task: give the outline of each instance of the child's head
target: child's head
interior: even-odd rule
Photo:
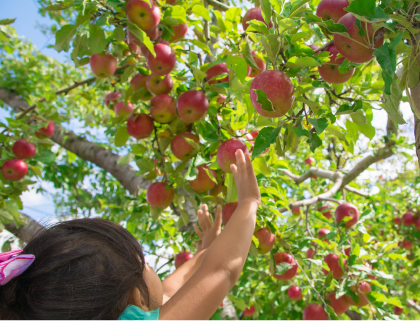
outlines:
[[[103,219],[79,219],[60,223],[37,234],[34,239],[27,244],[22,253],[35,255],[35,259],[32,265],[21,275],[13,279],[5,285],[0,287],[0,319],[117,319],[128,304],[133,289],[137,288],[148,307],[157,305],[153,298],[149,298],[148,281],[144,279],[145,262],[141,247],[135,238],[127,231],[119,225]]]

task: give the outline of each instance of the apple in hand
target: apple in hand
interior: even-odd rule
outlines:
[[[10,159],[6,161],[5,161],[2,166],[1,168],[1,172],[3,176],[6,180],[13,181],[18,181],[22,179],[26,174],[28,170],[28,166],[27,165],[23,160],[19,159]]]
[[[128,102],[127,105],[126,105],[123,100],[115,105],[114,110],[117,117],[122,116],[126,116],[130,115],[133,111],[135,107],[134,106],[132,103]]]
[[[415,218],[413,213],[409,211],[407,211],[402,217],[402,221],[405,226],[410,226],[414,224],[415,222]]]
[[[307,306],[306,306],[303,312],[303,320],[329,320],[329,319],[325,311],[324,307],[318,304],[311,304]]]
[[[152,208],[164,209],[168,207],[173,201],[174,197],[174,189],[166,183],[162,182],[155,182],[157,183],[152,183],[149,187],[147,191],[146,196],[147,201]]]
[[[336,294],[335,292],[327,295],[326,298],[329,302],[328,304],[332,307],[336,315],[339,316],[346,312],[350,308],[350,304],[347,300],[348,296],[344,295],[336,299]]]
[[[151,75],[147,77],[146,84],[148,91],[152,94],[156,96],[162,94],[169,94],[173,87],[173,81],[170,75],[161,75],[151,74]]]
[[[154,74],[161,75],[165,75],[170,73],[174,69],[176,61],[176,57],[175,53],[171,47],[162,43],[158,43],[154,45],[156,57],[155,58],[149,50],[146,55],[147,63],[149,68]]]
[[[253,306],[247,307],[242,313],[244,318],[245,317],[252,317],[254,315],[255,311],[255,306],[251,305]]]
[[[51,121],[49,121],[45,126],[40,128],[35,134],[36,137],[41,139],[45,138],[49,138],[53,135],[55,130],[55,126],[53,122]]]
[[[247,11],[243,18],[242,19],[242,23],[243,29],[245,32],[248,27],[249,26],[248,21],[254,20],[258,20],[259,21],[264,22],[269,29],[273,27],[273,23],[271,19],[269,25],[266,24],[262,16],[261,9],[260,7],[256,7]]]
[[[343,270],[339,263],[340,259],[336,254],[329,254],[324,258],[324,262],[326,262],[330,270],[329,272],[324,269],[323,270],[324,274],[327,275],[331,272],[334,279],[338,280],[342,278],[343,274],[344,276]],[[343,263],[346,264],[346,260],[343,260]]]
[[[329,20],[333,20],[334,23],[337,23],[341,17],[348,13],[348,12],[343,9],[346,8],[350,5],[348,0],[322,0],[318,5],[316,13],[317,16],[321,18],[325,21]]]
[[[281,274],[274,274],[273,277],[279,280],[287,281],[292,279],[297,273],[298,266],[295,263],[295,259],[290,254],[286,253],[276,253],[275,255],[274,253],[275,264],[277,265],[283,263],[288,263],[292,265],[292,267],[290,268],[285,272]]]
[[[200,165],[195,168],[198,170],[198,174],[195,180],[189,181],[190,186],[195,192],[199,193],[203,193],[208,191],[212,189],[216,184],[215,179],[216,181],[216,174],[214,170],[208,168],[208,167],[204,165]],[[213,176],[214,180],[213,181],[209,175],[208,175],[207,171]]]
[[[105,105],[108,107],[112,108],[118,101],[121,97],[122,95],[120,93],[116,92],[112,92],[107,95],[105,99]]]
[[[176,268],[178,268],[187,261],[193,258],[193,255],[191,253],[187,252],[183,251],[185,252],[182,252],[178,253],[175,259],[175,261],[174,263]]]
[[[115,73],[117,66],[117,58],[112,55],[109,53],[101,53],[99,54],[93,54],[90,59],[90,66],[93,73],[97,78],[106,78],[110,77]]]
[[[173,28],[174,33],[175,34],[171,35],[170,42],[172,43],[184,38],[185,38],[186,35],[188,30],[188,24],[186,23],[184,24],[179,24],[174,26],[170,26]]]
[[[188,142],[185,138],[189,139],[193,141],[199,146],[199,137],[189,132],[184,132],[176,135],[171,142],[171,150],[175,157],[181,160],[185,161],[195,156],[198,152],[197,148]]]
[[[129,0],[126,7],[127,19],[138,26],[141,30],[149,30],[155,28],[159,24],[161,17],[161,13],[159,7],[155,5],[153,0],[149,0],[150,4],[146,1],[138,0]]]
[[[355,67],[351,69],[345,73],[340,73],[339,68],[340,64],[346,59],[344,57],[336,58],[339,53],[334,44],[333,44],[324,50],[330,53],[330,61],[318,67],[318,71],[322,79],[329,83],[334,84],[341,84],[347,82],[353,75],[355,71]]]
[[[229,77],[227,74],[224,78],[220,79],[212,79],[220,75],[229,73],[226,63],[220,63],[210,67],[206,72],[206,81],[207,81],[209,85],[226,82],[229,82]]]
[[[346,228],[349,228],[356,224],[359,218],[359,213],[357,207],[352,204],[346,203],[342,203],[344,204],[341,204],[337,207],[335,212],[335,216],[337,223],[340,223],[344,218],[348,216],[352,217],[352,219],[346,222],[345,225]]]
[[[189,90],[184,92],[179,96],[176,104],[178,113],[181,119],[187,123],[192,123],[196,122],[200,120],[205,116],[207,112],[209,107],[209,103],[207,98],[202,91],[194,90]]]
[[[259,243],[257,250],[258,254],[265,254],[271,251],[272,248],[274,244],[275,239],[275,235],[271,233],[268,229],[264,228],[263,228],[261,229],[260,229],[254,233],[254,236],[258,239]]]
[[[146,138],[150,136],[153,131],[154,127],[153,119],[151,117],[144,113],[140,113],[136,114],[132,114],[128,120],[127,123],[127,130],[129,134],[129,135],[137,139],[137,140]]]
[[[174,99],[170,96],[166,94],[160,94],[153,98],[150,103],[151,107],[150,110],[150,114],[154,120],[160,123],[168,123],[173,120],[176,116],[176,107]]]
[[[20,139],[22,140],[18,140],[13,144],[12,149],[12,151],[17,158],[19,159],[23,159],[30,158],[34,156],[36,152],[36,148],[34,144],[26,141],[27,140]]]
[[[236,209],[238,205],[238,201],[235,202],[229,203],[228,203],[223,207],[222,212],[222,221],[223,225],[226,225],[230,219]]]
[[[220,168],[226,173],[232,173],[230,166],[232,164],[236,164],[236,151],[239,149],[243,151],[245,155],[248,151],[248,150],[244,142],[237,139],[231,139],[222,143],[219,148],[217,154],[217,161]]]
[[[288,290],[288,296],[290,300],[294,301],[298,301],[302,300],[302,293],[300,288],[296,286],[291,286]]]

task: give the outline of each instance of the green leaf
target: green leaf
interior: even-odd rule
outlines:
[[[260,130],[255,142],[252,155],[252,160],[253,160],[268,148],[269,148],[271,144],[275,143],[276,139],[280,133],[281,127],[276,127],[278,128],[267,126],[269,127],[265,127]]]
[[[120,42],[124,40],[126,36],[126,34],[123,28],[121,27],[116,27],[113,33],[113,35],[116,40],[116,41]]]
[[[231,70],[234,70],[237,78],[242,82],[244,82],[248,71],[247,69],[248,67],[246,62],[244,58],[237,56],[229,55],[227,59],[227,68]]]
[[[269,25],[271,19],[272,11],[270,0],[259,0],[261,11],[261,13],[266,24]]]
[[[74,0],[65,0],[67,1],[62,1],[54,3],[45,7],[41,8],[41,11],[58,11],[67,9],[73,6],[74,4]]]
[[[353,0],[349,5],[346,10],[351,13],[359,19],[365,21],[377,22],[378,21],[387,21],[389,18],[385,13],[382,8],[376,6],[376,0]]]
[[[252,163],[255,171],[256,176],[257,175],[260,173],[267,177],[268,177],[271,175],[271,171],[267,163],[263,157],[260,156],[253,159]]]
[[[280,33],[281,34],[293,28],[298,27],[298,25],[293,19],[289,18],[283,18],[285,19],[281,19],[278,23],[278,25]]]
[[[398,81],[396,75],[391,86],[391,95],[384,94],[383,96],[385,101],[382,105],[383,107],[387,112],[393,121],[398,124],[404,124],[406,123],[401,114],[399,108],[400,102],[402,98],[402,92],[399,86]]]
[[[306,13],[306,21],[308,24],[315,23],[325,28],[331,32],[331,33],[335,33],[348,37],[350,37],[347,29],[344,25],[339,24],[335,24],[332,20],[324,21],[319,17],[311,13]]]
[[[57,31],[55,35],[56,39],[56,42],[54,47],[57,52],[65,51],[66,52],[69,50],[70,46],[69,42],[72,39],[76,32],[77,28],[77,26],[68,24],[68,25],[63,26],[60,30]]]
[[[396,298],[388,296],[382,293],[372,292],[369,294],[373,297],[374,297],[376,302],[384,302],[398,307],[403,308],[403,306],[400,300]]]
[[[135,156],[131,153],[128,154],[123,156],[118,159],[117,164],[120,165],[125,165],[129,164],[133,159],[134,157]]]
[[[105,36],[105,32],[102,28],[95,25],[90,25],[89,28],[89,32],[88,45],[90,50],[92,54],[97,54],[102,53],[105,49],[108,43]]]
[[[307,143],[309,143],[311,151],[314,152],[318,147],[322,145],[322,141],[319,136],[315,133],[311,132],[311,136],[308,140]]]
[[[121,147],[125,145],[130,136],[128,133],[126,126],[122,126],[117,129],[114,141],[116,147]]]
[[[127,82],[130,77],[131,76],[135,73],[137,69],[136,70],[136,65],[132,65],[125,69],[122,76],[121,77],[121,82],[123,83]]]
[[[286,65],[290,68],[295,68],[310,67],[314,67],[321,66],[321,63],[319,62],[315,59],[311,57],[301,57],[293,56],[287,61]]]
[[[253,68],[261,70],[256,63],[253,57],[250,43],[248,39],[246,39],[245,45],[244,47],[243,56],[247,64],[251,66]]]
[[[312,119],[308,119],[309,123],[312,124],[315,129],[317,134],[320,134],[328,127],[329,123],[327,119],[326,118]]]
[[[397,57],[395,50],[391,48],[390,43],[384,43],[382,46],[374,50],[373,55],[376,56],[377,60],[380,65],[382,69],[382,76],[384,80],[385,84],[384,91],[386,94],[391,95],[391,88],[396,70]]]
[[[237,309],[241,311],[245,310],[247,306],[246,305],[244,300],[235,298],[234,296],[229,294],[227,297],[232,301],[237,308]]]
[[[137,25],[132,23],[129,20],[127,25],[130,32],[139,40],[143,43],[152,54],[155,58],[156,56],[154,49],[154,46],[150,39],[144,31],[140,29]]]
[[[152,208],[151,206],[150,211],[150,215],[154,221],[158,221],[157,220],[163,211],[163,210],[156,208]]]
[[[174,5],[176,6],[172,6],[165,10],[165,17],[169,16],[170,17],[176,19],[177,19],[178,23],[183,24],[187,22],[186,17],[186,12],[184,8],[178,5]]]
[[[211,21],[211,19],[210,14],[208,9],[201,5],[194,5],[192,8],[192,12],[194,13],[196,17],[200,19],[201,17],[205,20],[207,21]]]
[[[189,40],[192,44],[205,51],[207,54],[212,55],[212,54],[208,46],[205,44],[201,42],[196,39],[192,39],[194,40]]]
[[[280,50],[280,46],[281,42],[280,41],[280,37],[274,34],[270,34],[265,36],[261,38],[261,42],[268,57],[272,63],[274,63]]]
[[[187,226],[189,222],[189,215],[187,211],[182,209],[180,209],[181,215],[181,220],[182,220],[184,225]]]
[[[15,22],[16,18],[7,18],[5,19],[0,19],[0,25],[7,25],[11,24]]]
[[[57,155],[49,150],[46,149],[42,150],[41,154],[33,158],[36,160],[42,163],[46,164],[50,164],[54,162],[55,162]]]
[[[230,7],[225,13],[225,19],[232,22],[239,22],[241,19],[241,9],[237,7]]]
[[[246,31],[249,32],[253,32],[251,31],[262,33],[266,35],[269,33],[268,29],[265,23],[261,21],[257,20],[252,20],[247,22],[249,26],[247,27]]]
[[[228,203],[235,202],[238,200],[236,185],[233,175],[230,173],[226,173],[225,180],[225,185],[227,188],[226,202]]]
[[[289,263],[285,262],[283,262],[277,265],[275,270],[275,274],[279,274],[279,275],[283,274],[287,271],[293,267],[293,265]]]
[[[257,89],[255,90],[254,90],[257,96],[257,100],[256,101],[261,104],[261,108],[268,111],[274,111],[274,108],[271,102],[267,97],[267,95],[263,90]]]

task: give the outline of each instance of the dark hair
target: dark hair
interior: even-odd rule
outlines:
[[[143,278],[143,273],[145,262],[141,246],[130,233],[118,224],[102,219],[80,219],[59,223],[40,232],[25,246],[22,254],[32,254],[36,256],[32,265],[22,274],[0,288],[0,319],[117,319],[127,306],[130,292],[134,287],[138,288],[148,304],[149,299],[147,286]]]

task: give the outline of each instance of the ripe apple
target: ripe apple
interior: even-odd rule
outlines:
[[[235,202],[229,203],[228,203],[223,207],[222,212],[222,221],[223,225],[226,225],[230,219],[236,209],[238,205],[238,201]]]
[[[251,69],[249,74],[250,75],[248,76],[253,78],[257,76],[264,71],[265,71],[266,67],[266,65],[265,61],[257,56],[258,54],[258,52],[256,51],[252,51],[252,55],[254,60],[256,64],[260,69],[252,68]]]
[[[300,288],[296,286],[291,286],[288,290],[288,296],[290,300],[294,301],[298,301],[302,300],[302,293]]]
[[[144,30],[146,34],[150,39],[150,40],[154,41],[158,39],[161,35],[162,32],[160,28],[158,26],[152,29]]]
[[[322,306],[318,304],[311,304],[307,306],[306,306],[303,312],[303,320],[327,320],[330,318],[328,318],[323,306]]]
[[[397,315],[401,315],[403,311],[403,308],[400,308],[396,306],[394,308],[394,314]]]
[[[332,209],[327,205],[325,205],[320,207],[319,206],[318,211],[322,213],[322,214],[325,218],[330,219],[332,218]]]
[[[405,226],[410,226],[414,224],[415,224],[415,219],[414,215],[411,211],[407,211],[402,217],[402,221]]]
[[[112,55],[109,53],[101,53],[99,54],[93,54],[90,59],[90,66],[93,73],[97,78],[106,78],[110,77],[115,73],[117,66],[117,58]]]
[[[150,4],[148,2],[140,0],[129,0],[126,9],[127,16],[128,20],[137,25],[140,29],[145,30],[149,30],[155,28],[159,24],[161,17],[161,13],[159,7],[155,5],[153,0],[149,0]]]
[[[148,91],[152,94],[156,96],[162,94],[169,94],[173,87],[173,81],[170,75],[164,75],[151,74],[151,75],[147,77],[146,84]]]
[[[397,217],[393,219],[394,224],[399,225],[400,225],[402,221],[401,218]]]
[[[195,147],[186,140],[185,137],[189,139],[194,141],[195,143],[199,145],[199,137],[189,132],[184,132],[176,135],[171,142],[171,150],[175,157],[181,160],[185,161],[197,155],[198,151],[196,147]]]
[[[318,71],[322,79],[329,83],[334,84],[341,84],[347,82],[353,75],[355,71],[355,67],[351,69],[345,73],[339,73],[339,65],[346,59],[343,57],[337,59],[337,56],[339,53],[334,44],[333,44],[324,50],[329,52],[331,56],[330,57],[330,61],[318,67]]]
[[[222,74],[228,74],[229,72],[226,63],[221,63],[214,65],[206,70],[206,80],[208,83],[210,85],[218,83],[229,82],[229,77],[227,76],[221,79],[213,80],[211,80],[211,79]]]
[[[140,73],[139,73],[131,79],[130,84],[130,85],[133,89],[133,92],[146,87],[146,82],[148,78],[148,76],[145,76]]]
[[[368,46],[369,46],[365,39],[374,39],[375,35],[379,32],[379,29],[375,31],[371,23],[361,22],[362,27],[365,31],[365,37],[360,36],[358,27],[355,25],[356,17],[351,13],[347,13],[339,19],[338,23],[344,25],[347,29],[349,34],[353,39],[348,38],[337,33],[334,34],[334,43],[338,51],[346,58],[350,61],[356,63],[364,63],[373,59],[373,53],[374,49],[380,47],[384,41],[384,37],[381,37],[371,49],[367,48],[353,40],[354,39],[359,42]]]
[[[216,174],[214,170],[208,168],[208,167],[204,165],[200,165],[196,167],[198,171],[198,175],[195,180],[189,182],[190,187],[196,192],[198,193],[202,193],[206,192],[211,189],[216,185],[215,178],[216,180]],[[214,180],[211,179],[207,173],[208,170],[214,178]]]
[[[128,27],[127,30],[127,37],[125,41],[127,42],[133,54],[140,55],[142,52],[140,46],[143,45],[141,41],[129,31],[128,32]]]
[[[415,226],[418,231],[420,231],[420,218],[417,218],[415,222]]]
[[[194,90],[189,90],[184,92],[179,96],[176,104],[178,113],[181,119],[187,123],[193,123],[198,121],[202,119],[206,114],[209,107],[209,103],[207,98],[202,91]]]
[[[178,268],[187,261],[194,257],[193,256],[191,253],[187,252],[183,251],[185,252],[182,252],[178,253],[175,259],[175,261],[174,263],[176,268]]]
[[[310,166],[314,166],[316,163],[315,159],[312,157],[307,157],[309,158],[305,159],[305,164],[309,165]]]
[[[333,20],[334,23],[337,23],[341,17],[348,13],[348,12],[343,9],[349,7],[349,1],[347,0],[322,0],[318,5],[316,15],[321,18],[325,21],[329,20]]]
[[[237,150],[241,150],[245,153],[249,152],[245,144],[245,143],[237,139],[231,139],[222,143],[219,148],[217,154],[217,161],[219,166],[224,172],[228,173],[232,173],[230,166],[232,164],[236,164],[236,158],[235,154]]]
[[[371,287],[369,283],[365,281],[361,281],[360,283],[359,281],[358,287],[359,291],[363,293],[368,293],[372,292],[372,291]]]
[[[323,270],[326,275],[332,272],[333,278],[338,280],[342,278],[343,274],[343,270],[339,263],[339,256],[338,256],[335,254],[329,254],[324,258],[324,262],[326,262],[330,270],[330,272],[328,272],[325,270]]]
[[[294,207],[296,208],[292,208],[292,215],[296,216],[300,216],[302,212],[301,208],[299,207]]]
[[[222,95],[223,94],[219,94],[217,100],[215,101],[219,104],[221,104],[226,100],[226,96]]]
[[[144,113],[139,113],[137,114],[132,114],[128,120],[127,123],[127,130],[129,134],[130,135],[138,140],[146,138],[150,136],[153,131],[154,127],[153,119],[151,117]]]
[[[245,317],[252,317],[254,315],[255,311],[255,306],[251,305],[253,306],[247,307],[242,313],[244,318]]]
[[[345,255],[349,257],[350,257],[351,247],[347,248],[344,250]]]
[[[346,222],[345,225],[346,228],[349,228],[356,224],[359,218],[359,213],[357,207],[352,204],[348,203],[344,203],[342,204],[341,204],[337,207],[335,212],[335,216],[337,223],[340,223],[344,218],[348,216],[352,217],[352,219]]]
[[[282,274],[274,274],[273,277],[279,280],[287,281],[293,278],[297,273],[298,266],[295,263],[295,259],[290,254],[286,253],[276,253],[275,255],[274,253],[275,264],[277,265],[285,262],[293,265],[292,267]]]
[[[176,115],[176,107],[174,99],[170,96],[166,94],[160,94],[153,98],[150,103],[151,107],[150,110],[150,114],[154,120],[160,123],[167,123],[175,119]]]
[[[271,233],[268,229],[264,228],[263,228],[261,229],[260,229],[254,233],[254,236],[258,239],[259,243],[257,250],[258,254],[265,254],[271,251],[272,248],[274,244],[275,239],[275,235]]]
[[[243,18],[242,19],[242,23],[243,29],[245,32],[248,27],[249,26],[248,21],[254,20],[258,20],[259,21],[264,22],[269,29],[273,27],[273,23],[271,19],[269,25],[266,24],[262,16],[260,7],[256,7],[247,11]]]
[[[12,151],[17,158],[20,159],[24,159],[33,157],[36,153],[36,148],[34,144],[26,141],[27,140],[20,139],[22,140],[18,140],[13,144],[12,149]]]
[[[173,201],[174,197],[174,189],[166,183],[162,182],[157,182],[151,184],[148,189],[146,194],[146,198],[149,204],[153,208],[164,209],[168,207]]]
[[[352,286],[350,287],[351,291],[355,292],[359,299],[359,302],[357,303],[349,296],[348,295],[347,300],[350,304],[351,305],[359,307],[359,308],[365,306],[369,304],[369,302],[367,299],[367,295],[359,291],[356,287],[357,286]]]
[[[348,295],[344,295],[336,299],[336,294],[335,292],[327,295],[326,298],[329,302],[328,304],[332,307],[336,315],[339,316],[346,312],[350,307],[350,305],[348,301],[347,300]]]
[[[314,249],[310,248],[311,249],[307,250],[306,255],[306,257],[310,259],[313,258],[314,253],[315,253]]]
[[[326,229],[327,228],[323,228],[319,230],[318,233],[318,238],[320,239],[324,236],[330,233],[330,230]],[[326,238],[324,238],[323,241],[327,243],[329,243],[328,239]]]
[[[175,35],[171,35],[170,41],[171,43],[176,42],[181,39],[185,38],[186,35],[188,30],[188,24],[186,23],[184,24],[179,24],[174,26],[170,26],[173,28],[174,34]]]
[[[404,239],[402,242],[402,247],[406,250],[412,250],[413,246],[413,244],[410,240]]]
[[[13,181],[18,181],[22,179],[26,174],[28,170],[28,166],[27,165],[23,160],[19,159],[10,159],[6,161],[5,161],[2,166],[1,168],[1,172],[3,176],[6,180]]]
[[[152,52],[147,52],[146,57],[148,66],[152,73],[159,75],[165,75],[170,73],[174,69],[176,61],[176,57],[175,53],[171,47],[162,43],[158,43],[154,45],[156,57],[153,57]]]
[[[54,133],[55,129],[55,126],[53,122],[49,120],[48,124],[43,127],[40,128],[35,134],[36,137],[41,139],[43,138],[47,138],[51,137]]]
[[[126,116],[131,114],[135,108],[133,104],[129,102],[126,105],[123,100],[115,105],[114,110],[117,117],[122,116]]]
[[[118,101],[121,97],[122,95],[120,93],[116,92],[112,92],[107,95],[105,99],[105,105],[108,107],[112,108]]]
[[[289,77],[280,71],[272,70],[266,70],[253,79],[250,88],[250,93],[252,104],[258,113],[263,116],[273,118],[280,117],[286,114],[292,106],[294,99],[293,95],[294,91],[294,87]],[[271,102],[273,106],[274,111],[268,111],[261,108],[261,104],[257,100],[257,95],[255,90],[260,90],[264,91]]]
[[[364,265],[365,266],[371,269],[372,270],[373,270],[373,266],[367,262],[365,262]],[[368,275],[368,278],[374,280],[376,279],[376,276],[372,275]]]

